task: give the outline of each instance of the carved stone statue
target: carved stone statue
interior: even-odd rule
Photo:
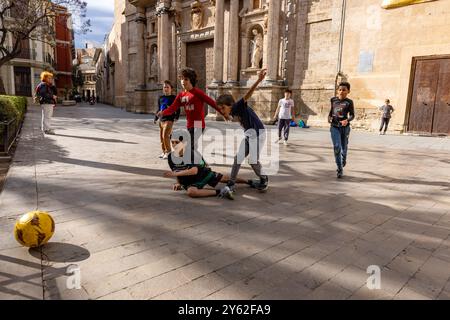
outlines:
[[[256,29],[253,29],[252,33],[253,33],[254,37],[252,41],[251,40],[253,47],[252,45],[251,62],[251,68],[260,68],[260,64],[263,56],[263,37],[261,33]]]
[[[216,4],[216,0],[210,0],[211,9],[210,9],[212,13],[212,17],[214,17],[215,19],[215,15],[216,11],[215,8]]]
[[[157,47],[155,46],[153,46],[153,50],[151,55],[151,59],[150,72],[151,76],[155,78],[156,80],[158,73],[158,62],[157,51]]]
[[[201,28],[203,23],[203,15],[204,17],[203,7],[199,0],[196,0],[195,2],[191,4],[191,26],[193,30],[197,30]]]
[[[175,10],[174,13],[174,22],[177,29],[181,28],[182,24],[182,16],[180,11],[179,10]]]

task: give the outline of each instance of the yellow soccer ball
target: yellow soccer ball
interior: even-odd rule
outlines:
[[[55,228],[55,224],[53,219],[47,212],[39,211],[32,211],[22,216],[16,223],[14,229],[14,234],[17,241],[24,246],[29,247],[38,247],[48,242],[52,236],[54,232]]]

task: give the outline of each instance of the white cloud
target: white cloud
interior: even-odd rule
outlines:
[[[77,47],[84,47],[84,43],[92,41],[97,43],[103,43],[104,36],[110,31],[113,23],[114,17],[114,0],[87,0],[87,19],[90,19],[91,23],[91,32],[84,35],[80,35],[76,36],[76,42]]]
[[[111,13],[115,12],[114,11],[114,0],[88,0],[87,3],[87,10],[95,10]]]

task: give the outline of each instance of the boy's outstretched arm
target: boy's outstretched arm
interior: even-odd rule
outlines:
[[[266,69],[262,69],[259,73],[258,75],[258,79],[252,86],[246,94],[243,99],[245,100],[243,101],[248,101],[251,97],[253,93],[257,87],[264,79],[267,73]]]
[[[225,117],[221,109],[217,107],[215,100],[211,98],[205,93],[201,90],[195,87],[189,91],[191,92],[191,93],[205,103],[209,105],[213,108],[220,114],[225,118]]]
[[[165,177],[174,177],[187,176],[196,175],[198,172],[198,168],[196,167],[192,167],[192,168],[184,170],[178,171],[167,171],[162,175]]]

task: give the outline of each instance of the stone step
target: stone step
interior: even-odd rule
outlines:
[[[0,156],[0,163],[6,163],[11,162],[11,156]]]

